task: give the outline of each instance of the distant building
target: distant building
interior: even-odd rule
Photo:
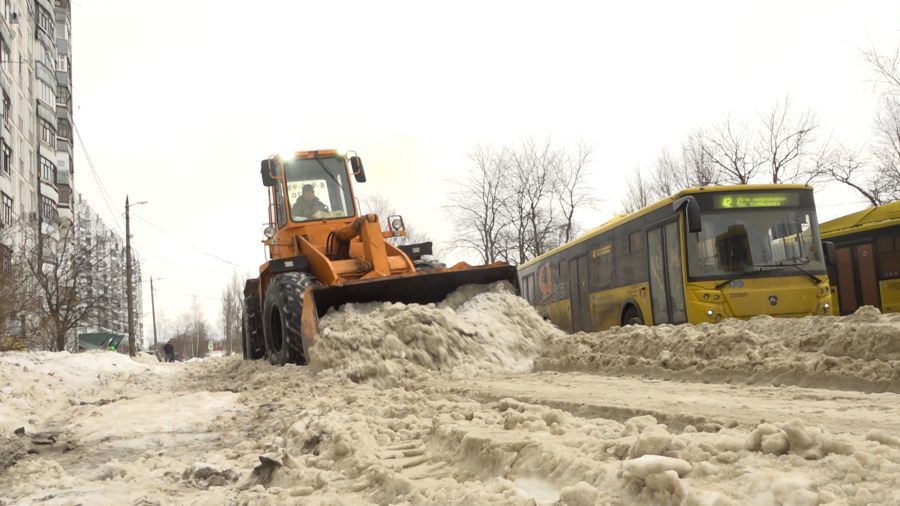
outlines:
[[[93,209],[80,196],[74,205],[75,213],[76,238],[80,246],[90,251],[94,258],[96,269],[86,286],[81,290],[95,290],[101,287],[108,287],[106,298],[101,303],[102,309],[95,314],[93,319],[80,327],[78,332],[108,332],[128,335],[126,279],[126,260],[124,239],[106,225]],[[136,341],[140,342],[143,336],[142,311],[142,282],[139,256],[133,249],[132,253],[133,273],[132,277],[133,295],[133,308]]]

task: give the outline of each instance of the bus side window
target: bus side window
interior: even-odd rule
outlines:
[[[900,278],[900,235],[893,237],[884,235],[877,238],[877,243],[880,277],[884,279]]]
[[[633,254],[641,251],[642,247],[642,236],[641,231],[636,231],[629,234],[629,249],[628,253]]]
[[[528,275],[524,277],[522,290],[524,298],[530,303],[533,303],[533,275]]]
[[[592,247],[590,256],[591,266],[590,272],[591,282],[590,288],[592,291],[610,289],[614,284],[614,276],[612,244],[608,236]]]
[[[557,264],[554,274],[556,275],[554,282],[555,291],[554,298],[554,303],[562,300],[569,299],[569,271],[568,260],[560,260]]]

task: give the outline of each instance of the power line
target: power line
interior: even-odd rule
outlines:
[[[221,297],[213,297],[195,294],[190,293],[176,292],[165,291],[155,290],[156,294],[171,295],[175,295],[189,297],[194,297],[202,299],[214,300],[218,301],[222,301],[224,299]]]
[[[80,133],[73,119],[72,125],[89,167],[100,192],[101,197],[106,205],[114,223],[121,234],[122,229],[121,225],[118,221],[116,215],[110,202],[112,200],[109,196],[95,167]]]
[[[216,255],[203,250],[195,246],[188,241],[184,241],[170,232],[140,216],[135,213],[132,213],[133,216],[154,228],[168,235],[172,238],[180,243],[188,244],[193,249],[200,253],[215,259],[219,261],[234,267],[240,268],[242,266]]]

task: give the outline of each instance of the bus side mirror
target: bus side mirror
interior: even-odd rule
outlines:
[[[277,167],[273,164],[271,159],[265,159],[261,161],[261,174],[263,185],[266,187],[271,187],[276,185],[277,179]]]
[[[689,233],[698,233],[702,230],[701,219],[701,215],[699,205],[693,196],[686,196],[676,200],[673,204],[673,211],[678,212],[683,206],[685,209],[685,219]]]
[[[352,172],[357,182],[361,183],[366,182],[366,178],[364,170],[363,164],[359,156],[352,156],[350,160]]]
[[[826,266],[835,266],[837,262],[836,248],[834,243],[830,241],[822,241],[823,251],[825,259]]]

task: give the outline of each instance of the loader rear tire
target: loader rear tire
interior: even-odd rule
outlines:
[[[313,276],[303,273],[289,272],[276,275],[271,281],[266,291],[263,312],[263,328],[265,339],[265,346],[269,361],[274,365],[283,365],[287,363],[306,365],[307,359],[303,352],[300,321],[302,312],[303,294],[307,286],[314,281]]]
[[[242,312],[242,340],[243,358],[246,360],[256,360],[265,357],[265,345],[262,334],[262,330],[259,299],[258,295],[248,295],[244,297]]]

